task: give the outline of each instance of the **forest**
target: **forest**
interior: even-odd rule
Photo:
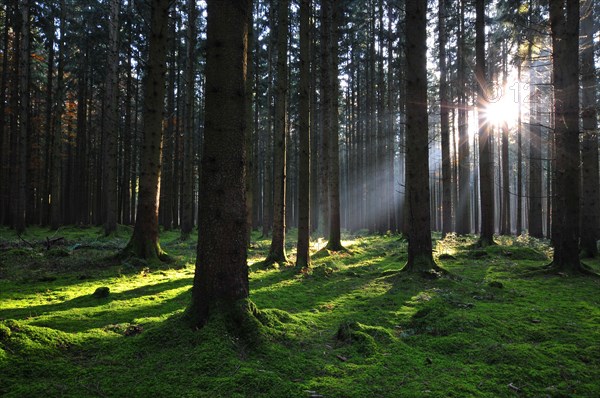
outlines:
[[[586,0],[4,0],[0,12],[0,396],[13,397],[600,397],[600,178],[599,139],[600,2]]]

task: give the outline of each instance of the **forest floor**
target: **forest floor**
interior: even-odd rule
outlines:
[[[194,270],[196,235],[182,242],[177,232],[162,233],[162,245],[176,260],[160,266],[130,260],[118,262],[109,258],[126,244],[131,230],[122,226],[116,235],[106,238],[98,228],[64,227],[56,233],[34,227],[20,240],[12,231],[0,228],[0,397],[464,397],[600,397],[600,278],[534,273],[550,261],[551,250],[546,243],[528,238],[497,238],[499,245],[484,250],[471,248],[476,237],[435,239],[436,261],[453,276],[432,280],[399,272],[406,259],[406,243],[397,236],[346,236],[343,242],[350,252],[318,255],[310,272],[299,274],[291,267],[264,269],[258,264],[268,251],[269,241],[255,235],[249,252],[251,300],[269,316],[266,337],[258,347],[229,335],[218,318],[199,331],[190,329],[181,316],[189,302]],[[65,237],[48,250],[42,245],[46,237]],[[111,289],[106,298],[92,295],[99,286]],[[313,241],[314,252],[324,246],[324,240]],[[294,236],[289,236],[288,249],[293,257]],[[592,261],[591,266],[599,272],[600,264]]]

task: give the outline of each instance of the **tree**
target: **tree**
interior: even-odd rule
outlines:
[[[406,184],[408,207],[407,215],[408,227],[408,260],[403,270],[411,272],[426,272],[432,270],[441,270],[433,261],[430,223],[429,164],[427,95],[426,44],[426,26],[427,0],[416,0],[407,2],[406,7],[406,152]]]
[[[594,257],[598,256],[597,242],[598,238],[599,208],[598,197],[600,193],[599,184],[597,112],[596,87],[597,89],[596,70],[594,60],[594,45],[593,36],[595,31],[594,8],[590,2],[582,11],[581,29],[582,45],[581,51],[582,121],[583,132],[581,145],[582,167],[581,239],[580,245],[583,257]]]
[[[181,224],[181,233],[183,237],[187,237],[192,230],[194,225],[194,213],[193,209],[194,197],[194,118],[195,83],[196,49],[197,38],[196,29],[197,9],[195,0],[188,0],[187,4],[188,12],[186,39],[186,54],[185,75],[184,79],[185,85],[185,99],[183,117],[183,168],[182,185],[181,189],[182,201]]]
[[[287,51],[289,0],[278,0],[277,63],[277,71],[275,93],[274,147],[273,156],[274,177],[273,226],[273,235],[270,250],[264,264],[283,263],[288,262],[285,250],[286,174],[287,120],[286,115],[288,82]]]
[[[310,237],[310,202],[311,198],[310,183],[310,131],[311,129],[310,122],[310,18],[311,0],[301,0],[300,7],[300,76],[299,89],[300,93],[299,114],[300,153],[299,176],[299,188],[298,192],[299,206],[299,214],[298,237],[296,267],[301,268],[310,267],[310,261],[309,247]]]
[[[442,222],[442,232],[443,236],[452,231],[452,208],[451,187],[452,183],[450,151],[450,143],[449,108],[446,57],[446,47],[447,43],[446,32],[446,25],[445,21],[448,16],[446,14],[446,0],[439,0],[439,13],[438,17],[439,37],[439,58],[440,80],[439,92],[440,98],[440,126],[442,157],[442,209],[443,213]]]
[[[331,97],[324,102],[328,105],[323,108],[324,115],[323,119],[328,121],[329,125],[329,130],[324,130],[324,134],[329,134],[329,153],[326,154],[328,161],[329,221],[329,237],[327,245],[327,249],[333,251],[340,251],[344,249],[341,243],[340,200],[339,129],[338,112],[339,102],[338,98],[339,82],[338,58],[339,22],[340,5],[339,2],[324,0],[322,6],[327,6],[326,16],[331,21],[327,24],[330,30],[328,36],[329,40],[329,57],[323,61],[329,64],[325,66],[328,70],[327,74],[329,79],[328,88],[322,95]]]
[[[161,153],[163,129],[163,116],[164,108],[168,18],[171,0],[151,0],[151,19],[150,24],[148,56],[146,67],[143,113],[143,141],[141,146],[139,188],[136,220],[133,234],[129,243],[122,254],[132,254],[141,258],[152,260],[159,259],[163,260],[167,259],[167,254],[160,248],[158,233],[158,200],[161,164]]]
[[[201,183],[202,196],[199,207],[199,234],[196,265],[191,305],[187,311],[193,326],[200,327],[204,325],[213,311],[228,314],[227,318],[235,323],[240,319],[240,309],[245,314],[249,290],[248,285],[245,185],[244,173],[246,121],[245,117],[246,107],[245,82],[246,76],[246,52],[248,28],[248,15],[251,11],[251,0],[224,1],[220,0],[208,0],[206,83],[205,123]]]
[[[530,136],[529,147],[529,188],[528,229],[529,235],[538,238],[543,238],[542,221],[542,155],[541,118],[540,104],[541,98],[540,91],[538,87],[538,74],[539,60],[533,60],[532,44],[530,42],[529,51],[530,73],[530,107],[529,132]]]
[[[458,126],[458,166],[459,170],[458,181],[459,188],[458,195],[458,202],[456,218],[456,231],[460,234],[467,234],[471,232],[471,222],[470,224],[471,210],[470,198],[471,192],[471,181],[469,140],[467,120],[467,104],[466,65],[465,24],[464,20],[465,8],[465,0],[460,0],[460,6],[457,57],[458,68],[457,72],[458,98],[458,116],[457,120]]]
[[[475,4],[476,8],[476,64],[477,96],[479,131],[478,135],[479,153],[479,165],[480,187],[481,209],[481,227],[480,238],[478,244],[484,247],[493,244],[494,224],[494,185],[493,169],[492,146],[489,121],[486,118],[485,111],[488,106],[487,79],[486,73],[485,50],[485,7],[484,0],[477,0]]]
[[[117,96],[118,88],[118,66],[119,62],[118,41],[120,0],[110,0],[110,15],[108,23],[108,30],[109,34],[107,68],[105,89],[104,130],[104,150],[105,164],[103,169],[105,173],[104,178],[104,186],[106,214],[104,226],[104,234],[108,235],[115,231],[117,227],[117,209],[118,205],[117,186],[117,166],[118,112]]]
[[[554,118],[555,122],[555,165],[554,176],[557,188],[554,193],[555,201],[553,208],[553,234],[554,256],[551,269],[563,272],[580,272],[584,270],[579,258],[579,215],[580,207],[579,126],[579,1],[557,0],[550,2],[550,21],[553,49]]]

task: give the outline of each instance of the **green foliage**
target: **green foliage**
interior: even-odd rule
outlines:
[[[190,327],[183,315],[189,302],[195,262],[194,236],[182,242],[178,230],[161,234],[161,243],[176,260],[168,264],[148,264],[114,260],[114,254],[128,243],[128,230],[119,229],[113,236],[103,237],[101,229],[64,228],[58,233],[65,236],[69,257],[45,256],[45,248],[10,247],[21,243],[7,230],[0,230],[0,241],[5,244],[0,261],[0,395],[8,397],[87,396],[240,397],[298,397],[316,395],[331,397],[399,396],[482,397],[527,396],[600,396],[600,287],[597,278],[525,275],[522,271],[547,265],[551,252],[545,242],[523,237],[515,238],[495,237],[497,245],[472,253],[476,237],[449,236],[434,242],[436,262],[458,278],[426,279],[399,271],[406,262],[406,243],[397,236],[346,236],[343,243],[349,252],[327,252],[312,261],[312,267],[299,274],[295,268],[263,269],[251,265],[264,259],[270,241],[254,233],[249,255],[251,298],[231,308],[233,315],[219,310],[200,331]],[[26,239],[31,242],[43,241],[48,231],[32,229]],[[109,296],[98,300],[91,295],[100,286],[111,287]],[[311,242],[313,254],[325,246],[323,240]],[[294,256],[292,237],[287,243],[288,254]],[[600,263],[589,263],[598,271]]]

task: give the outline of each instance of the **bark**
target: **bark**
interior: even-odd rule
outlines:
[[[597,107],[596,90],[597,86],[596,71],[594,61],[594,52],[595,48],[593,38],[595,30],[594,8],[590,6],[582,10],[581,30],[582,44],[581,60],[582,112],[582,121],[583,133],[581,147],[582,163],[581,240],[580,244],[582,255],[586,257],[598,257],[597,241],[598,237],[599,205],[598,201],[600,192],[599,185]]]
[[[550,21],[553,49],[554,116],[555,124],[555,179],[556,183],[555,200],[552,223],[554,252],[553,269],[565,272],[579,272],[583,270],[579,257],[579,216],[580,206],[579,131],[579,1],[557,1],[550,2]]]
[[[21,13],[15,18],[20,18],[19,27],[15,33],[19,35],[19,48],[14,50],[18,56],[18,86],[19,98],[14,101],[18,103],[18,107],[12,109],[18,109],[18,121],[11,126],[15,129],[15,144],[12,149],[16,154],[16,163],[12,163],[16,166],[15,181],[13,195],[15,199],[13,205],[12,226],[19,233],[24,232],[26,225],[26,210],[27,198],[26,194],[27,178],[27,137],[29,125],[29,117],[30,93],[29,89],[30,75],[30,65],[29,61],[30,55],[30,5],[28,0],[22,0],[18,9]]]
[[[321,122],[320,129],[319,184],[319,229],[324,235],[329,236],[329,212],[330,206],[329,201],[330,197],[329,192],[329,163],[330,145],[331,113],[327,111],[331,109],[330,76],[330,55],[331,48],[329,43],[331,42],[331,18],[327,15],[331,12],[332,0],[323,0],[321,6],[321,40],[320,47],[321,51],[320,78],[320,104]]]
[[[522,211],[522,189],[523,185],[522,178],[522,164],[523,160],[522,155],[522,106],[521,83],[521,61],[518,62],[517,69],[518,83],[517,87],[518,105],[517,137],[517,188],[516,231],[516,235],[520,236],[522,232],[522,218],[523,220]]]
[[[538,238],[543,238],[542,221],[542,181],[541,120],[540,104],[541,98],[539,90],[537,86],[538,82],[536,68],[537,66],[530,57],[530,108],[529,131],[530,135],[529,148],[529,191],[528,200],[529,204],[528,213],[528,229],[529,235]]]
[[[117,177],[118,158],[117,160],[118,120],[118,112],[117,95],[119,54],[118,49],[119,14],[120,4],[120,0],[110,0],[110,14],[108,24],[108,31],[109,35],[106,83],[105,86],[105,99],[104,120],[103,124],[104,128],[104,155],[105,165],[103,169],[105,171],[104,180],[104,188],[103,192],[105,195],[106,216],[104,226],[104,231],[105,235],[109,235],[115,231],[117,227],[117,211],[118,205],[117,186],[118,182]]]
[[[166,123],[164,135],[164,143],[162,153],[162,168],[160,185],[160,204],[159,217],[160,225],[166,230],[171,230],[173,226],[174,212],[174,200],[178,196],[174,194],[175,187],[174,174],[175,127],[176,123],[175,106],[175,95],[177,70],[175,65],[176,61],[176,23],[172,21],[169,27],[169,41],[170,53],[168,59],[168,72],[166,110]]]
[[[446,25],[445,21],[448,16],[446,14],[446,0],[439,0],[439,16],[438,20],[439,34],[439,58],[440,80],[439,92],[440,98],[440,125],[442,160],[442,209],[443,213],[442,220],[442,237],[452,231],[452,207],[451,188],[452,178],[450,152],[450,139],[449,112],[448,89],[446,61]]]
[[[467,88],[465,80],[466,69],[465,56],[465,39],[464,26],[465,0],[460,0],[460,15],[458,41],[458,74],[457,78],[458,82],[459,99],[458,110],[458,131],[459,141],[458,156],[459,178],[459,187],[458,204],[456,220],[456,229],[458,234],[469,234],[471,231],[471,225],[470,221],[471,213],[470,197],[471,191],[470,155],[467,119],[467,109],[466,92]]]
[[[485,55],[485,5],[483,0],[476,0],[476,79],[478,83],[477,97],[479,130],[478,134],[479,142],[479,165],[481,209],[481,227],[479,245],[486,246],[493,244],[494,226],[494,185],[491,128],[485,116],[485,110],[488,105],[487,81]]]
[[[194,197],[194,159],[195,155],[194,144],[194,127],[195,77],[196,53],[195,49],[197,40],[196,38],[197,10],[195,0],[188,0],[187,4],[188,12],[188,23],[186,35],[186,61],[184,82],[185,86],[185,96],[183,126],[183,171],[181,192],[182,198],[181,231],[182,236],[187,237],[192,230],[194,225],[194,213],[193,209]]]
[[[322,110],[328,113],[330,125],[329,136],[328,172],[329,209],[329,237],[327,246],[327,250],[338,251],[344,250],[341,241],[340,200],[340,170],[339,147],[339,128],[338,113],[339,103],[338,96],[339,86],[338,77],[339,73],[338,69],[339,57],[338,53],[339,27],[339,14],[341,11],[339,3],[332,2],[330,6],[330,16],[331,21],[329,25],[331,29],[329,47],[329,90],[323,94],[331,96],[330,100],[328,101],[330,108]]]
[[[143,104],[143,138],[140,155],[139,191],[136,220],[132,237],[123,254],[131,254],[138,257],[151,260],[166,259],[166,255],[160,247],[158,238],[158,206],[163,126],[163,109],[165,93],[165,85],[168,19],[169,6],[172,3],[168,0],[151,0],[151,17],[149,37],[149,47]]]
[[[234,1],[208,0],[205,125],[201,182],[202,197],[199,209],[200,217],[196,270],[192,292],[192,302],[188,312],[193,325],[199,327],[204,325],[213,311],[232,315],[232,309],[239,307],[248,296],[249,290],[248,283],[246,217],[244,170],[246,122],[246,96],[245,92],[248,16],[251,11],[251,0]]]
[[[415,0],[406,3],[406,98],[406,185],[408,205],[407,217],[408,229],[408,260],[403,270],[411,272],[426,272],[439,269],[433,260],[430,221],[429,163],[428,138],[427,83],[426,58],[426,24],[427,0]]]
[[[296,267],[301,268],[305,268],[310,266],[310,256],[309,252],[310,234],[310,201],[311,197],[310,184],[310,104],[310,18],[311,0],[301,0],[300,7],[300,53],[299,112],[300,155],[299,162],[299,191],[298,189],[299,213],[298,238]]]
[[[279,0],[278,7],[277,56],[277,71],[275,91],[274,149],[273,165],[274,175],[273,186],[274,190],[273,211],[273,231],[271,246],[265,262],[267,264],[288,262],[285,250],[286,190],[287,169],[286,164],[287,136],[287,118],[286,114],[287,104],[288,76],[287,55],[289,8],[289,0]]]
[[[246,95],[246,124],[247,128],[245,144],[246,158],[247,159],[245,171],[246,175],[245,189],[246,195],[246,202],[248,242],[250,242],[253,223],[254,193],[256,189],[256,182],[254,178],[254,172],[256,167],[254,146],[257,141],[255,137],[256,126],[254,122],[253,108],[254,88],[254,44],[253,13],[248,13],[248,31],[247,64]]]

